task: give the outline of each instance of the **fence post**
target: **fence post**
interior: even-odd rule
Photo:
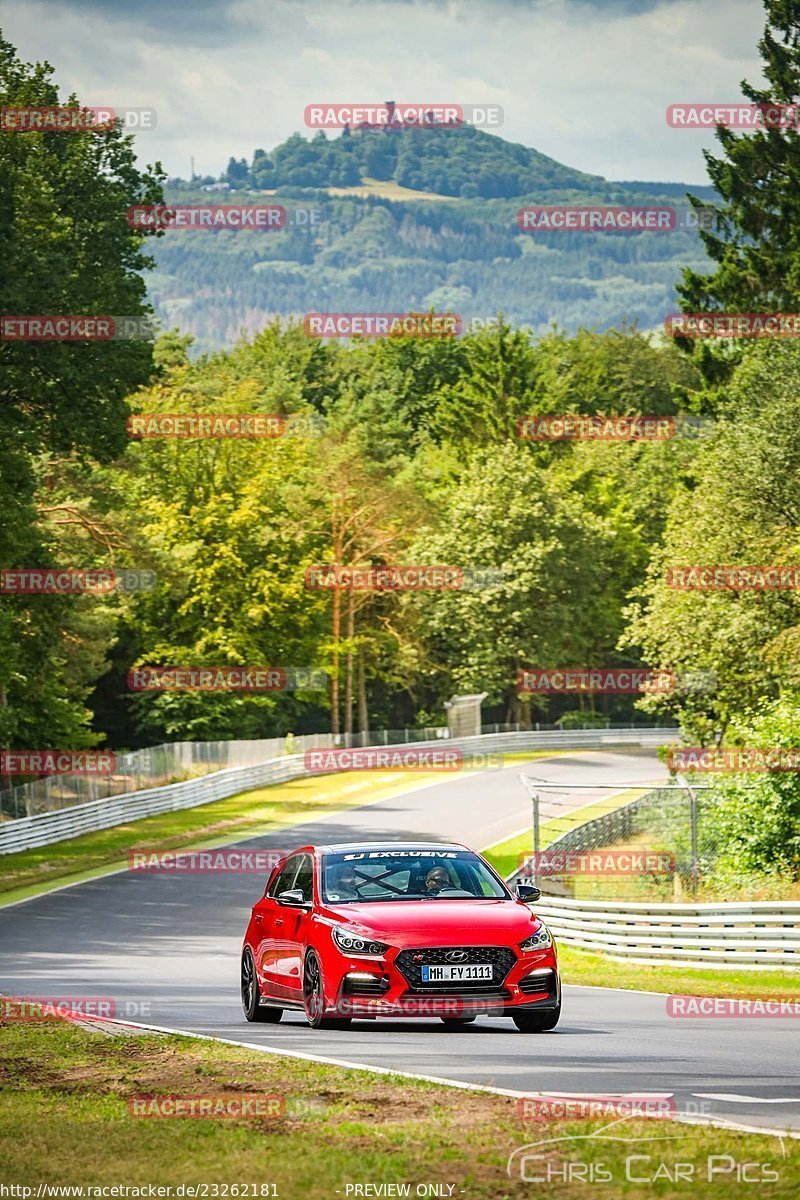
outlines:
[[[540,847],[539,801],[539,795],[538,791],[533,791],[532,795],[533,809],[534,859],[533,882],[534,886],[538,886],[538,866]]]
[[[679,773],[678,777],[687,790],[690,800],[691,851],[692,871],[692,896],[697,897],[699,882],[698,831],[698,805],[696,793],[683,775]]]

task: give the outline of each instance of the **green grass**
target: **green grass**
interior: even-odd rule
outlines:
[[[313,820],[326,812],[370,803],[432,783],[432,772],[397,770],[350,772],[304,778],[243,793],[199,807],[161,814],[49,845],[0,857],[0,904],[45,890],[47,886],[73,882],[128,865],[125,858],[129,849],[139,847],[163,850],[226,844]]]
[[[430,200],[452,202],[458,198],[433,192],[410,189],[393,181],[376,180],[365,176],[362,184],[344,187],[331,187],[327,189],[329,195],[345,197],[350,196],[362,197],[367,196],[376,196],[392,200]]]
[[[665,1141],[585,1141],[609,1122],[594,1120],[521,1120],[516,1099],[307,1062],[186,1037],[107,1037],[60,1021],[0,1024],[0,1160],[6,1185],[86,1185],[275,1184],[280,1200],[328,1200],[355,1184],[410,1183],[412,1197],[418,1183],[452,1184],[454,1198],[527,1200],[534,1195],[561,1197],[597,1194],[584,1184],[531,1185],[505,1173],[509,1153],[529,1143],[570,1136],[540,1149],[546,1159],[530,1166],[559,1175],[591,1163],[614,1176],[600,1191],[607,1200],[681,1196],[721,1200],[737,1190],[732,1172],[706,1183],[708,1156],[729,1155],[736,1162],[767,1164],[780,1175],[765,1193],[775,1200],[787,1200],[800,1190],[800,1143],[668,1121],[634,1119],[609,1132],[630,1139],[660,1137]],[[229,1096],[233,1094],[286,1097],[290,1107],[302,1103],[311,1115],[248,1119],[180,1118],[145,1119],[132,1116],[127,1102],[138,1096]],[[632,1154],[651,1155],[650,1162],[636,1161],[637,1175],[653,1175],[658,1164],[692,1163],[695,1182],[640,1184],[625,1182],[625,1158]],[[542,1040],[529,1037],[523,1046],[532,1053],[542,1048]]]
[[[800,988],[800,972],[775,969],[715,969],[711,967],[674,967],[667,964],[652,966],[615,961],[604,955],[591,953],[559,942],[558,951],[563,982],[569,983],[687,995],[775,999],[797,999]]]

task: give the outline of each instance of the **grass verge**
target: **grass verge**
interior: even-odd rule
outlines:
[[[333,809],[338,810],[370,803],[431,784],[431,771],[345,772],[326,776],[311,776],[242,793],[195,808],[164,813],[44,846],[1,857],[0,893],[7,902],[43,890],[43,885],[76,881],[125,865],[128,850],[133,847],[165,849],[200,848],[202,843],[222,845],[311,821]]]
[[[716,970],[712,967],[672,967],[664,964],[652,966],[615,961],[608,957],[559,943],[558,950],[562,978],[565,983],[686,995],[797,1000],[800,981],[798,972],[765,969],[761,970],[734,969]]]
[[[0,1023],[0,1159],[5,1183],[36,1189],[40,1185],[127,1186],[146,1186],[210,1185],[207,1196],[277,1195],[282,1200],[317,1200],[358,1195],[352,1187],[387,1184],[410,1184],[410,1193],[473,1198],[530,1198],[532,1178],[552,1178],[552,1184],[537,1184],[536,1194],[562,1197],[595,1193],[585,1185],[592,1176],[607,1200],[681,1195],[723,1199],[737,1189],[736,1164],[749,1163],[751,1176],[775,1173],[759,1192],[777,1200],[796,1196],[800,1187],[800,1142],[659,1120],[633,1119],[608,1131],[621,1141],[596,1138],[609,1120],[522,1120],[515,1099],[295,1060],[187,1037],[103,1036],[62,1021]],[[285,1097],[287,1116],[255,1118],[141,1118],[131,1115],[129,1104],[138,1096],[256,1096]],[[562,1138],[529,1151],[544,1157],[527,1165],[527,1181],[520,1180],[519,1155],[509,1179],[507,1157],[521,1146]],[[679,1163],[691,1165],[682,1182],[672,1179]],[[627,1172],[644,1182],[626,1181],[626,1159],[639,1155]],[[435,1183],[443,1190],[417,1193],[417,1186]],[[257,1190],[231,1190],[248,1183]],[[709,1160],[716,1171],[709,1181]]]

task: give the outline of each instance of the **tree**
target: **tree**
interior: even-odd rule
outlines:
[[[249,173],[250,180],[256,189],[268,189],[274,187],[274,167],[272,161],[263,149],[255,149],[252,163]]]
[[[245,158],[238,160],[230,156],[224,178],[230,185],[232,189],[240,189],[246,186],[249,180],[249,169]]]
[[[738,136],[727,126],[718,126],[716,136],[724,153],[720,158],[704,151],[710,179],[722,199],[717,230],[700,230],[707,253],[718,266],[710,275],[687,268],[678,290],[684,311],[796,311],[800,300],[800,137],[795,129],[777,124]],[[766,0],[767,23],[759,46],[767,83],[762,89],[742,81],[742,92],[755,105],[797,105],[800,101],[800,4],[795,0]],[[696,207],[700,201],[690,197]]]
[[[143,232],[130,228],[125,215],[129,206],[163,201],[160,167],[138,171],[131,138],[116,127],[102,131],[0,133],[0,290],[5,314],[146,316],[149,312],[141,272],[151,261],[142,253]],[[124,397],[150,377],[153,349],[147,340],[92,342],[2,341],[0,353],[0,511],[9,523],[0,558],[5,566],[38,566],[69,562],[73,517],[54,498],[60,468],[74,460],[108,461],[126,445]],[[85,697],[111,635],[103,618],[93,626],[93,601],[60,596],[0,597],[0,741],[6,745],[91,745]],[[21,63],[13,47],[0,37],[0,107],[57,107],[60,101],[50,65]],[[73,95],[66,104],[79,107]]]
[[[725,402],[716,431],[702,447],[686,481],[679,486],[668,514],[663,544],[654,555],[648,577],[631,608],[627,643],[640,646],[649,665],[664,670],[713,673],[714,691],[679,694],[666,700],[649,699],[646,706],[663,708],[679,718],[685,730],[705,744],[720,740],[743,711],[775,698],[782,689],[800,687],[800,677],[796,665],[800,648],[800,605],[794,590],[678,590],[668,585],[665,568],[717,564],[751,566],[796,563],[800,544],[800,506],[797,493],[800,462],[800,353],[794,344],[764,344],[751,348],[723,393]]]
[[[712,776],[713,790],[701,795],[701,854],[708,858],[713,869],[713,882],[717,887],[747,889],[744,893],[750,901],[756,889],[772,878],[777,886],[776,894],[783,897],[788,879],[800,880],[800,775],[795,769]],[[800,730],[800,699],[796,691],[780,697],[757,711],[744,712],[731,730],[731,745],[768,750],[785,750],[788,755],[796,755]]]
[[[396,563],[413,536],[422,504],[407,447],[402,438],[402,422],[393,411],[395,398],[381,391],[355,395],[346,389],[328,411],[327,430],[320,443],[313,479],[309,481],[310,520],[324,539],[323,565],[354,567]],[[378,599],[334,586],[331,592],[331,636],[327,651],[330,657],[332,733],[340,733],[340,665],[343,652],[345,659],[344,730],[351,733],[356,662],[358,670],[360,724],[363,732],[366,709],[364,654],[376,638],[365,630],[356,635],[356,614],[365,609],[379,623],[392,608],[395,597]]]
[[[603,575],[603,529],[581,505],[580,498],[553,485],[545,471],[535,465],[522,447],[507,443],[475,451],[454,484],[443,487],[439,496],[440,523],[421,532],[412,550],[416,561],[459,568],[488,568],[501,572],[502,580],[489,579],[488,586],[432,592],[419,598],[419,618],[427,632],[439,695],[453,691],[489,691],[489,704],[505,703],[507,720],[519,721],[529,710],[529,701],[518,696],[517,673],[524,668],[590,665],[602,641],[593,599]]]

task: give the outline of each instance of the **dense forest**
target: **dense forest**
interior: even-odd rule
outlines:
[[[287,227],[246,237],[230,231],[166,230],[153,247],[155,267],[148,280],[150,297],[165,324],[176,322],[195,337],[194,353],[234,344],[242,334],[251,335],[276,315],[296,319],[311,311],[405,310],[410,307],[455,310],[467,321],[489,321],[501,310],[512,325],[545,335],[553,326],[571,333],[582,327],[602,330],[635,323],[642,329],[656,329],[677,306],[675,281],[685,264],[703,271],[708,261],[682,185],[614,183],[576,171],[532,150],[467,127],[449,130],[410,130],[307,138],[295,134],[269,155],[257,149],[251,162],[231,160],[220,179],[170,180],[165,190],[170,203],[224,202],[264,203],[266,193],[287,208]],[[679,213],[678,227],[668,233],[643,231],[630,233],[520,230],[518,210],[532,204],[672,206]],[[704,203],[716,194],[710,186],[693,190]]]

